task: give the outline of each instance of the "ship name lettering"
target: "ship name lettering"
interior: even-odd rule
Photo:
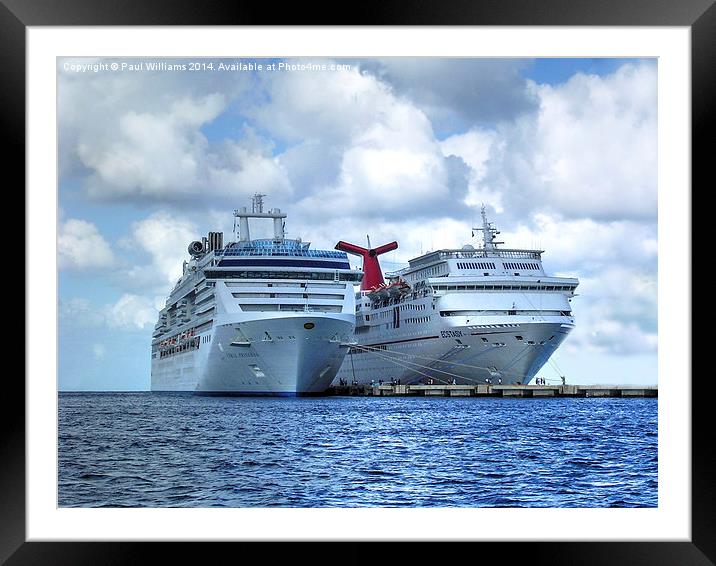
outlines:
[[[442,338],[463,337],[464,335],[462,331],[456,330],[442,330],[441,332],[441,336]]]

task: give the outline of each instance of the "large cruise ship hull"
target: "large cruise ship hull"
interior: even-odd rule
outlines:
[[[351,315],[338,314],[321,316],[297,314],[296,315],[246,320],[246,315],[226,316],[217,321],[198,349],[160,360],[152,360],[152,391],[190,391],[206,395],[259,395],[292,396],[315,395],[323,393],[334,379],[348,350],[347,339],[352,335],[354,324]]]
[[[380,339],[357,344],[350,350],[336,378],[359,383],[399,380],[403,384],[423,382],[467,384],[474,385],[489,382],[507,384],[526,384],[532,379],[564,340],[573,327],[572,323],[565,323],[555,317],[554,321],[533,321],[459,326],[439,324],[426,324],[419,332],[407,333],[394,332]]]

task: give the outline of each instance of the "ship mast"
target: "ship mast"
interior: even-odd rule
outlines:
[[[264,194],[257,193],[252,196],[252,211],[248,212],[246,207],[242,207],[241,210],[234,210],[234,217],[239,219],[239,242],[247,242],[251,240],[249,229],[249,218],[269,218],[274,220],[274,240],[280,242],[284,240],[284,224],[283,220],[287,215],[281,212],[279,208],[272,209],[268,213],[263,212],[263,200]]]
[[[505,242],[496,241],[495,236],[500,233],[487,219],[484,203],[481,208],[482,226],[481,228],[473,228],[473,230],[483,231],[483,248],[485,249],[494,250],[498,244],[502,244]]]

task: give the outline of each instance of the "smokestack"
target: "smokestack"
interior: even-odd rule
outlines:
[[[223,249],[223,232],[208,232],[208,246],[209,246],[207,251],[211,251]]]
[[[361,291],[368,291],[376,288],[384,284],[384,280],[378,259],[379,255],[398,248],[398,244],[395,241],[373,249],[367,249],[347,242],[339,241],[334,248],[355,255],[360,255],[363,259],[363,269],[364,275],[361,284]]]

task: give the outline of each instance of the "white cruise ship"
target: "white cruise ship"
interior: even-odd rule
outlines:
[[[210,232],[207,238],[189,244],[190,261],[184,263],[183,275],[176,284],[159,315],[152,338],[151,391],[191,391],[203,394],[270,395],[305,395],[322,393],[332,382],[348,350],[355,326],[355,298],[353,284],[361,280],[362,271],[350,269],[347,255],[342,251],[309,249],[310,243],[284,237],[284,214],[278,209],[263,213],[263,194],[253,196],[251,212],[244,208],[233,213],[239,224],[239,240],[224,246],[222,232]],[[250,239],[249,219],[273,220],[273,239]]]
[[[479,249],[467,244],[461,249],[443,249],[409,260],[409,266],[389,276],[388,285],[384,283],[377,256],[398,246],[396,242],[374,249],[367,249],[343,242],[337,244],[336,249],[363,256],[364,279],[357,295],[355,341],[337,375],[336,383],[358,383],[385,382],[450,384],[528,384],[575,326],[570,303],[578,283],[578,279],[547,276],[540,260],[543,251],[499,248],[495,236],[500,233],[487,221],[484,206],[482,212],[483,227],[472,229],[483,232],[483,246]]]

